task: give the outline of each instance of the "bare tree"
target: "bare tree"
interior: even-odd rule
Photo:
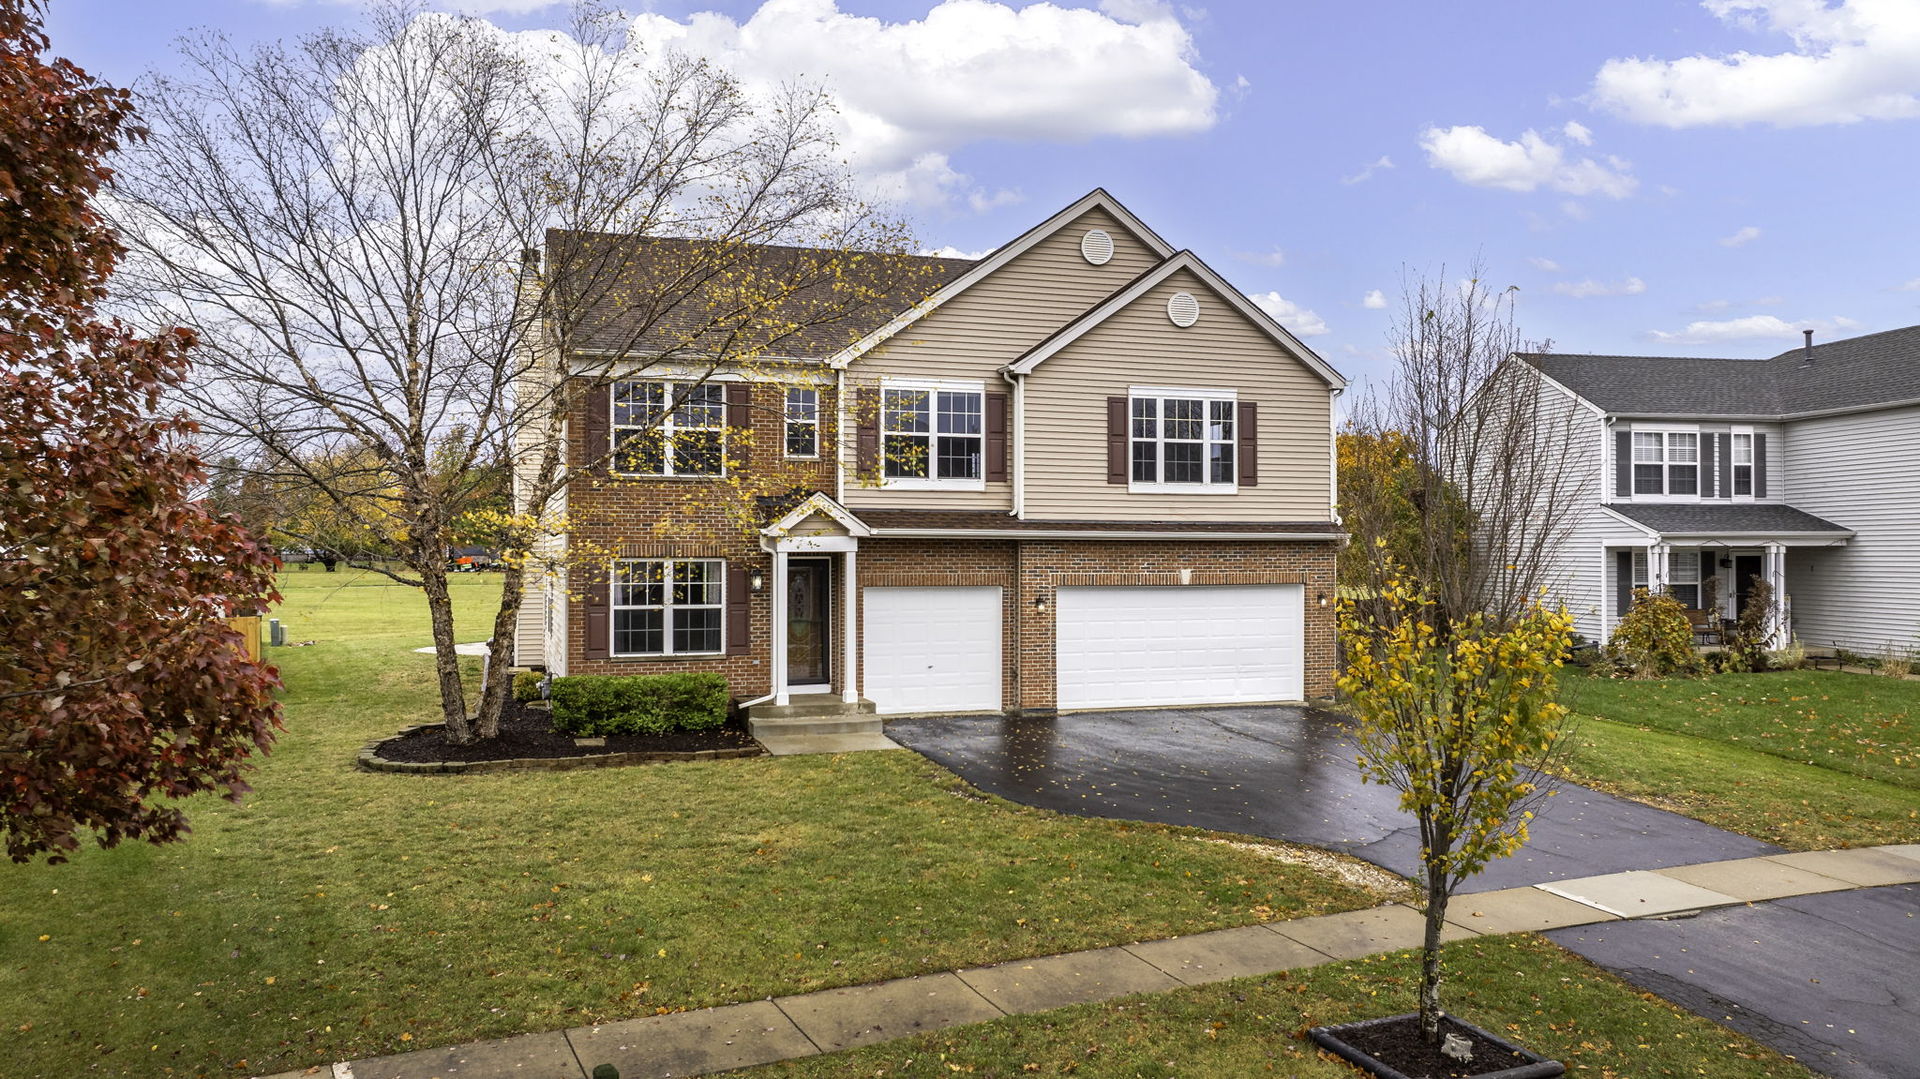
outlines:
[[[829,99],[803,87],[759,99],[698,59],[648,52],[626,38],[626,22],[601,9],[579,8],[571,34],[508,35],[485,22],[397,5],[374,8],[363,26],[242,53],[212,34],[183,44],[188,75],[152,81],[144,90],[154,138],[127,156],[116,192],[119,225],[133,253],[123,298],[152,322],[196,326],[205,341],[190,402],[215,446],[274,487],[302,489],[329,508],[330,528],[393,537],[398,563],[375,568],[424,592],[432,622],[442,713],[456,740],[496,733],[515,615],[540,541],[564,525],[552,517],[567,484],[593,468],[569,468],[561,433],[583,394],[646,370],[674,370],[678,397],[643,417],[657,426],[719,373],[786,364],[783,341],[848,325],[848,310],[871,302],[906,233],[862,203],[829,135]],[[489,464],[516,463],[515,505],[486,524],[510,556],[476,726],[461,682],[444,552],[478,502]],[[288,521],[282,529],[294,542],[321,542]]]

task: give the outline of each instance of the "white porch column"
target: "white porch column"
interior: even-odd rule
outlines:
[[[842,573],[844,614],[842,622],[843,628],[842,697],[843,703],[854,704],[859,700],[858,679],[858,605],[856,551],[850,549],[843,554]]]
[[[1770,648],[1779,648],[1785,646],[1788,627],[1784,545],[1775,543],[1766,545],[1764,559],[1764,577],[1772,591],[1772,602],[1767,629]]]
[[[785,550],[776,549],[774,553],[774,573],[770,616],[772,647],[770,663],[775,706],[789,705],[787,653],[787,601],[788,555]]]
[[[1652,595],[1664,594],[1670,583],[1669,562],[1670,546],[1664,543],[1656,543],[1648,545],[1648,592]]]

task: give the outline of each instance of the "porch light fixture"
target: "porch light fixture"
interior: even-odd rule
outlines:
[[[1325,607],[1328,603],[1328,599],[1326,594],[1323,592],[1317,595],[1317,601],[1319,606]]]
[[[1045,612],[1048,606],[1047,601],[1044,595],[1040,595],[1035,597],[1034,604],[1035,609],[1040,612]]]
[[[763,591],[765,584],[765,578],[763,573],[760,569],[755,569],[750,572],[749,581],[750,592],[758,593]]]

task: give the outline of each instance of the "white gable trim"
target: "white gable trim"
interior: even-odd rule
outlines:
[[[998,249],[917,305],[833,356],[829,362],[832,367],[842,368],[962,292],[994,273],[1075,219],[1095,208],[1105,210],[1164,260],[1175,252],[1173,248],[1103,189],[1096,189]]]
[[[1042,363],[1179,271],[1187,269],[1284,349],[1305,364],[1334,389],[1345,389],[1348,380],[1266,313],[1218,275],[1191,251],[1181,251],[1169,257],[1106,300],[1060,330],[1003,370],[1011,375],[1026,375]]]
[[[782,517],[762,530],[762,536],[781,537],[786,535],[796,526],[816,513],[826,516],[846,529],[849,536],[857,538],[869,537],[873,535],[872,529],[833,499],[825,494],[816,492]]]

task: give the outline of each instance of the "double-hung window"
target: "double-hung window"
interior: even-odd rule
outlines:
[[[819,390],[807,387],[789,387],[785,394],[784,431],[785,454],[788,458],[809,459],[819,456]]]
[[[724,385],[712,382],[622,381],[611,387],[614,471],[628,474],[662,476],[716,476],[724,473],[726,414]]]
[[[620,656],[718,654],[724,649],[724,562],[719,560],[665,560],[619,560],[614,563],[611,579],[612,653]]]
[[[983,389],[949,388],[935,384],[911,385],[888,383],[882,390],[880,426],[884,475],[889,485],[978,486],[984,483]]]
[[[1130,398],[1130,487],[1137,490],[1168,488],[1231,491],[1236,483],[1236,400],[1231,395],[1205,394],[1192,391],[1135,391]]]
[[[1696,551],[1689,549],[1668,551],[1668,592],[1686,609],[1698,609],[1701,605],[1700,561]]]
[[[1739,496],[1751,496],[1754,492],[1754,436],[1750,433],[1734,433],[1731,437],[1731,470],[1732,494]]]
[[[1693,432],[1635,431],[1632,436],[1633,489],[1635,494],[1697,495],[1699,491],[1699,435]]]

